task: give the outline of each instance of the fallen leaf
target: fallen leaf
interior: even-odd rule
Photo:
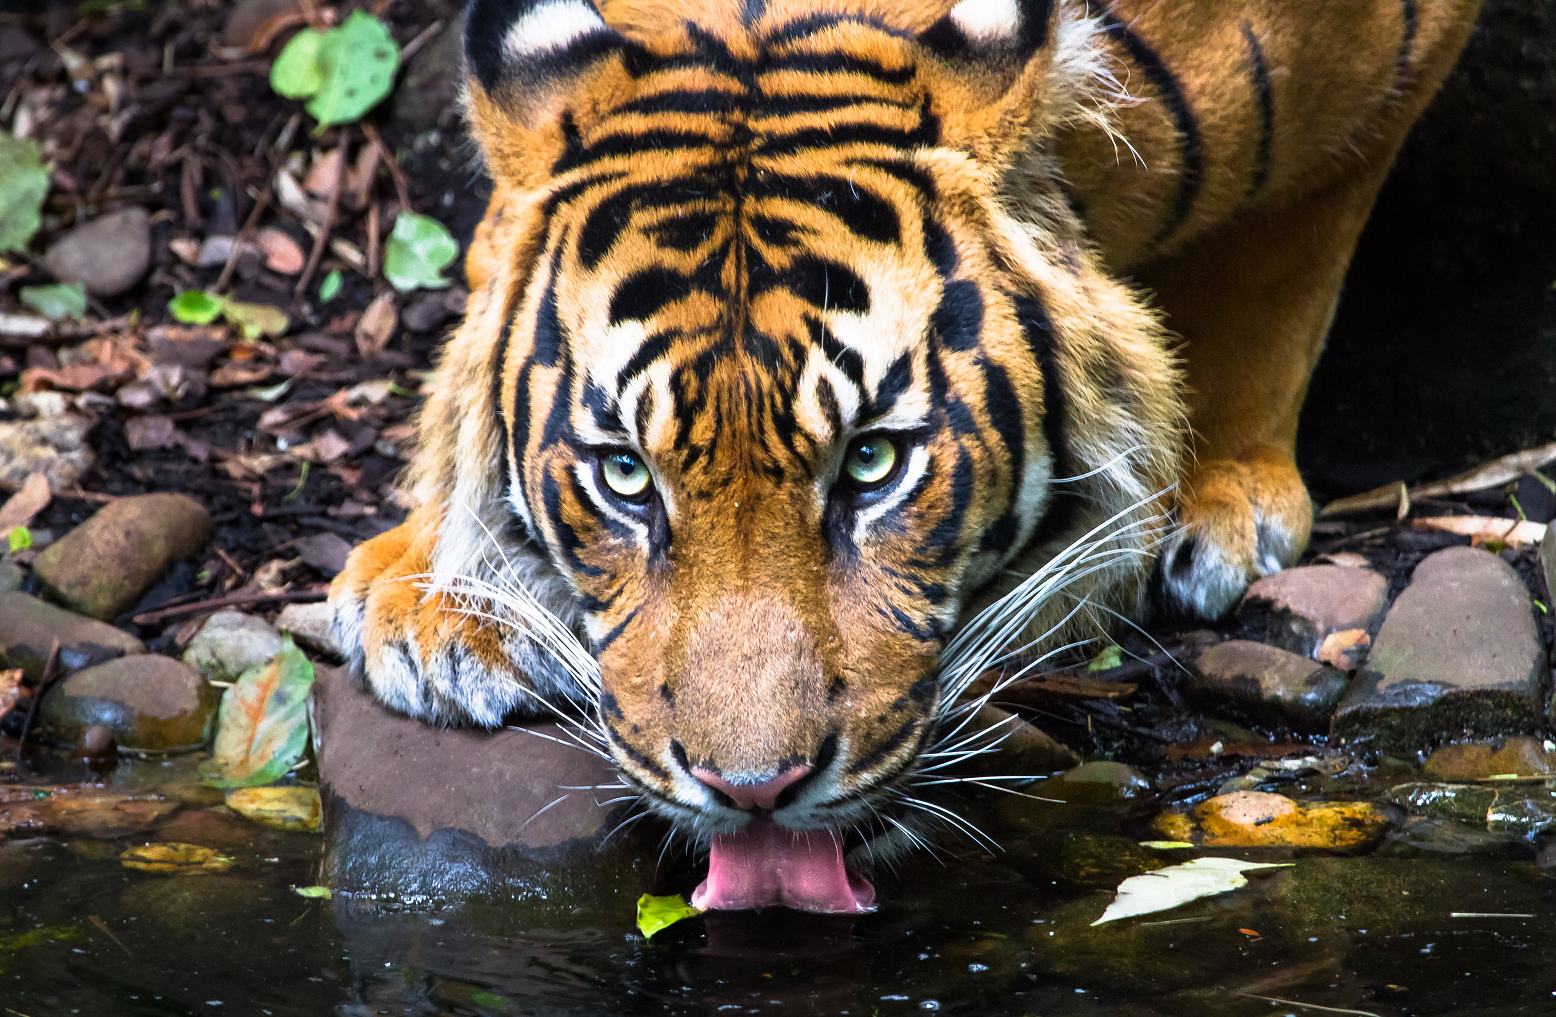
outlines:
[[[398,217],[385,248],[383,275],[398,291],[409,292],[418,288],[439,289],[450,285],[450,281],[442,276],[442,271],[458,257],[459,246],[447,229],[436,218],[403,211]]]
[[[330,887],[319,885],[303,887],[294,887],[293,892],[299,896],[307,898],[328,900],[333,896]]]
[[[290,319],[280,308],[267,304],[251,303],[224,299],[222,305],[222,314],[232,323],[238,325],[244,337],[254,339],[266,336],[278,337],[284,335],[290,326]]]
[[[232,867],[235,859],[221,855],[212,848],[182,842],[154,842],[127,848],[118,856],[126,868],[149,872],[189,874],[193,873],[222,872]]]
[[[51,491],[47,477],[41,473],[31,473],[19,489],[0,508],[0,538],[6,538],[13,528],[27,525],[35,515],[48,505],[51,498]]]
[[[1245,871],[1288,866],[1292,863],[1258,863],[1229,858],[1203,857],[1182,864],[1168,867],[1125,879],[1117,888],[1115,899],[1093,926],[1121,919],[1164,911],[1198,899],[1228,892],[1246,886]]]
[[[187,264],[194,265],[198,263],[199,253],[201,245],[199,241],[189,238],[176,238],[169,241],[169,249],[181,260]]]
[[[269,783],[284,775],[303,758],[307,743],[307,699],[314,680],[313,666],[288,637],[283,639],[282,648],[269,662],[246,671],[222,698],[212,759],[201,767],[205,785],[235,789]]]
[[[176,427],[171,417],[157,415],[132,418],[125,423],[126,438],[131,448],[137,451],[175,447],[179,442]]]
[[[312,443],[315,451],[322,462],[329,463],[344,456],[352,444],[332,429],[327,429],[313,438]]]
[[[1191,842],[1170,840],[1149,840],[1139,842],[1140,846],[1155,850],[1193,849],[1195,845]]]
[[[208,384],[215,388],[227,388],[253,385],[265,380],[274,372],[270,366],[244,366],[229,362],[220,366],[209,375]]]
[[[1341,670],[1355,670],[1365,659],[1367,650],[1370,645],[1370,638],[1365,629],[1353,629],[1334,632],[1325,637],[1314,653],[1315,658]]]
[[[1107,647],[1097,654],[1095,658],[1089,662],[1086,671],[1108,670],[1122,666],[1122,651],[1120,647],[1113,645]]]
[[[1538,544],[1544,537],[1547,528],[1546,524],[1498,517],[1472,516],[1452,516],[1419,518],[1411,521],[1412,528],[1447,532],[1471,537],[1474,544],[1497,542],[1512,546],[1528,546]]]
[[[169,313],[178,321],[185,324],[200,325],[208,325],[221,316],[223,305],[221,300],[203,291],[187,290],[174,297],[168,304]]]
[[[254,822],[274,828],[296,832],[312,832],[318,830],[322,816],[322,806],[320,794],[316,788],[300,786],[282,787],[249,787],[234,791],[226,796],[226,805]]]
[[[365,359],[373,358],[384,349],[394,333],[397,323],[397,317],[393,294],[385,292],[374,299],[363,312],[356,325],[355,332],[356,345],[361,356]]]
[[[40,148],[36,142],[18,139],[6,131],[0,131],[0,252],[12,251],[25,252],[28,243],[40,227],[40,213],[49,188],[49,170],[40,160]]]
[[[21,669],[0,670],[0,714],[4,714],[15,707],[20,698],[22,689],[21,683],[25,672]]]
[[[637,925],[646,938],[650,938],[659,931],[684,919],[700,915],[700,911],[686,902],[680,895],[658,896],[643,894],[637,904]]]
[[[18,295],[24,304],[53,321],[67,318],[85,319],[87,306],[84,284],[74,283],[19,288]]]
[[[334,269],[327,274],[321,283],[318,292],[319,298],[322,303],[329,303],[338,295],[342,286],[342,274],[339,269]]]
[[[326,202],[310,198],[303,187],[292,174],[282,167],[276,171],[275,188],[277,200],[285,209],[303,220],[316,226],[321,226],[328,216],[327,206]]]
[[[281,354],[279,368],[281,374],[291,376],[305,374],[323,363],[325,358],[321,355],[301,350],[287,350]]]
[[[284,275],[294,275],[300,272],[305,264],[306,256],[301,246],[286,232],[276,227],[267,227],[258,231],[255,237],[255,242],[265,258],[265,266],[271,270]]]

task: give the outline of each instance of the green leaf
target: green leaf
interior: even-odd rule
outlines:
[[[1287,867],[1292,863],[1257,863],[1222,857],[1202,857],[1183,864],[1171,866],[1126,879],[1118,886],[1115,899],[1093,925],[1170,909],[1194,900],[1231,891],[1246,885],[1247,879],[1242,875],[1244,871],[1277,867]]]
[[[1106,670],[1122,666],[1122,652],[1120,647],[1113,645],[1104,649],[1088,664],[1087,671],[1093,671]]]
[[[323,83],[304,108],[320,122],[316,134],[326,127],[356,121],[391,93],[399,63],[399,48],[382,21],[357,9],[341,25],[325,33],[318,46],[317,60]]]
[[[665,896],[654,896],[645,894],[640,897],[637,907],[637,925],[646,938],[650,938],[659,931],[686,918],[694,917],[702,912],[691,906],[679,895]]]
[[[278,337],[284,335],[290,326],[290,321],[286,313],[271,305],[241,302],[219,297],[221,310],[229,322],[239,326],[244,339],[257,339],[263,336]]]
[[[203,291],[189,290],[175,296],[169,303],[168,310],[177,321],[186,324],[206,325],[221,315],[223,307],[222,300]]]
[[[332,898],[332,892],[330,888],[322,885],[314,885],[305,887],[295,887],[293,892],[298,895],[306,898],[325,899],[327,900]]]
[[[338,268],[328,273],[320,285],[318,293],[321,303],[327,303],[335,299],[342,287],[342,273]]]
[[[314,677],[313,666],[286,636],[281,649],[269,662],[246,671],[222,698],[212,759],[200,768],[207,786],[232,788],[265,785],[279,779],[304,758],[308,739],[307,703]]]
[[[291,39],[272,65],[270,79],[271,88],[283,97],[291,99],[306,99],[318,93],[324,84],[324,76],[319,63],[319,53],[324,34],[312,28],[304,28]]]
[[[18,525],[11,529],[8,537],[9,551],[15,553],[33,546],[33,540],[29,529],[25,526]]]
[[[386,246],[383,271],[386,279],[400,292],[409,292],[419,288],[435,289],[449,286],[451,281],[442,277],[441,270],[453,262],[459,252],[458,244],[442,224],[430,217],[408,212],[399,215]]]
[[[0,252],[23,252],[40,227],[40,212],[49,188],[49,172],[39,159],[39,147],[35,142],[18,140],[8,132],[0,132]]]
[[[44,316],[54,321],[67,317],[83,319],[87,308],[84,284],[74,283],[20,288],[19,295],[22,302]]]

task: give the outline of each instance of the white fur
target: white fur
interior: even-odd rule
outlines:
[[[503,51],[508,61],[519,62],[546,51],[562,49],[590,33],[606,29],[606,24],[594,7],[585,0],[556,0],[536,7],[513,23],[504,36]]]
[[[1020,29],[1020,10],[1014,0],[963,0],[948,13],[950,18],[969,40],[977,44],[990,44],[1015,37]]]

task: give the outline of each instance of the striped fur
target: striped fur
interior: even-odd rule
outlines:
[[[690,772],[700,766],[736,784],[763,781],[796,764],[814,769],[779,800],[779,821],[798,829],[866,826],[957,715],[954,678],[1035,637],[1062,642],[1106,613],[1141,614],[1156,545],[1171,542],[1157,586],[1171,604],[1213,616],[1256,574],[1291,563],[1307,539],[1307,500],[1290,458],[1295,416],[1353,241],[1390,157],[1461,43],[1474,3],[1118,1],[1091,15],[1071,0],[685,2],[474,0],[468,23],[469,111],[497,189],[469,257],[471,312],[439,363],[442,380],[423,417],[414,491],[422,505],[402,527],[358,548],[332,590],[341,637],[371,690],[392,707],[435,722],[490,725],[568,698],[594,717],[582,738],[603,745],[651,805],[701,834],[738,828],[746,816]],[[863,491],[841,472],[850,443],[867,435],[894,441],[903,465],[882,488]],[[645,499],[615,496],[601,461],[625,450],[652,474]],[[1188,401],[1163,319],[1187,340]],[[1135,279],[1162,295],[1153,310]]]

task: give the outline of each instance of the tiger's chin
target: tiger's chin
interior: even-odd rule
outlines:
[[[818,913],[862,913],[874,910],[875,890],[870,881],[846,863],[841,835],[830,830],[797,830],[781,825],[767,814],[758,813],[736,831],[715,835],[711,848],[708,874],[692,895],[692,905],[703,910],[746,910],[778,905]]]

